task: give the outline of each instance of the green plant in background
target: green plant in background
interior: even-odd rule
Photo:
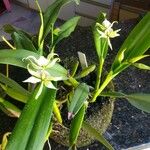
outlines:
[[[106,19],[106,15],[102,13],[99,16],[95,24],[92,28],[96,51],[97,53],[97,64],[89,66],[82,63],[82,70],[78,72],[79,62],[75,63],[69,74],[68,70],[59,63],[61,59],[59,57],[55,52],[56,45],[63,39],[69,36],[74,30],[80,18],[77,16],[67,21],[59,27],[55,27],[55,23],[60,9],[64,5],[71,2],[80,3],[76,0],[57,0],[47,8],[47,10],[43,13],[37,1],[36,2],[39,8],[41,23],[38,36],[33,36],[26,32],[11,26],[12,25],[5,25],[4,30],[11,34],[14,45],[12,45],[4,38],[3,38],[12,49],[4,49],[0,50],[0,64],[7,64],[7,75],[0,73],[0,83],[1,87],[6,94],[15,100],[25,103],[23,110],[20,109],[2,96],[0,98],[0,108],[6,113],[11,116],[19,117],[15,127],[10,136],[7,143],[7,134],[3,137],[2,149],[11,150],[40,150],[43,148],[44,144],[53,133],[53,127],[56,122],[63,125],[61,106],[65,104],[67,105],[68,113],[68,118],[71,122],[69,134],[69,149],[72,150],[76,149],[76,143],[82,127],[89,134],[106,146],[107,148],[112,150],[113,148],[105,138],[85,120],[85,115],[89,105],[99,100],[98,97],[120,97],[125,98],[134,106],[146,112],[150,112],[150,94],[136,93],[127,94],[114,91],[107,91],[106,88],[111,81],[120,73],[127,68],[132,65],[141,69],[145,69],[150,70],[150,67],[137,61],[149,56],[149,55],[144,54],[150,47],[150,13],[148,12],[137,26],[133,30],[120,48],[110,69],[104,79],[102,81],[102,76],[104,71],[103,67],[105,62],[109,46],[112,50],[110,39],[119,36],[119,30],[113,30],[113,24],[116,22],[111,23]],[[9,65],[11,65],[26,69],[31,76],[23,82],[28,82],[31,88],[25,89],[9,77]],[[95,86],[91,86],[81,80],[85,77],[95,70],[97,77],[95,82]],[[59,82],[65,86],[65,99],[59,100],[57,99],[61,88],[60,89]],[[51,40],[49,44],[49,51],[45,51],[45,39],[47,36],[51,36]]]

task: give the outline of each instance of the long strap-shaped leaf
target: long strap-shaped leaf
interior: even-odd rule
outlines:
[[[29,92],[16,82],[13,80],[0,73],[0,83],[2,83],[15,90],[22,94],[25,93],[23,94],[28,96],[31,94]]]
[[[86,83],[81,83],[75,90],[75,91],[71,99],[71,102],[69,108],[68,112],[69,110],[68,116],[69,120],[71,118],[78,113],[78,112],[83,105],[86,100],[87,100],[89,92],[89,88],[88,85],[84,84]]]
[[[12,34],[12,38],[15,45],[16,49],[25,49],[30,51],[37,52],[37,51],[31,40],[23,33],[19,32],[20,33],[15,32],[13,33]]]
[[[64,38],[68,37],[74,30],[80,18],[81,17],[76,16],[78,17],[74,17],[69,20],[66,22],[61,26],[60,26],[57,34],[59,34],[55,37],[54,41],[54,45],[55,45],[59,42]]]
[[[89,124],[87,122],[83,122],[82,127],[83,125],[83,127],[89,134],[90,135],[93,137],[108,148],[110,150],[114,150],[114,149],[111,145],[110,143],[109,145],[109,142],[95,129]]]
[[[14,117],[18,117],[18,119],[21,113],[21,110],[18,108],[13,104],[8,101],[7,101],[4,99],[0,97],[0,109],[9,116]]]
[[[25,58],[29,56],[35,56],[33,57],[38,58],[39,56],[39,55],[33,52],[26,50],[20,49],[16,49],[18,50],[13,51],[9,49],[2,49],[4,50],[0,50],[0,64],[9,64],[14,66],[23,67],[21,68],[26,68],[27,64],[23,62],[23,58]]]
[[[150,113],[150,94],[146,93],[136,93],[128,94],[128,95],[123,93],[117,92],[102,92],[101,95],[102,96],[110,97],[121,98],[127,99],[133,106],[139,109],[148,113]]]
[[[74,1],[72,0],[56,0],[53,4],[48,7],[44,14],[44,33],[43,38],[45,38],[50,31],[52,26],[55,22],[58,16],[60,10],[62,6],[68,3]]]
[[[38,86],[34,92],[31,98],[27,103],[24,109],[23,110],[21,115],[11,135],[8,143],[6,147],[6,150],[30,150],[28,149],[37,150],[42,150],[42,149],[44,145],[45,139],[49,126],[52,114],[53,104],[55,98],[56,92],[55,90],[49,89],[44,86],[44,88],[42,84]],[[37,94],[41,88],[42,86],[42,92],[38,98],[36,99]]]
[[[27,56],[32,56],[36,58],[37,60],[40,56],[38,54],[27,50],[15,50],[15,51],[4,49],[6,50],[1,50],[0,53],[0,64],[8,64],[19,67],[24,68],[26,69],[27,65],[27,63],[23,61],[23,59],[29,57]],[[57,62],[54,66],[46,70],[53,76],[57,76],[58,78],[58,76],[62,77],[63,80],[66,80],[68,78],[67,75],[67,70],[59,64]]]
[[[71,123],[70,134],[69,135],[69,139],[70,149],[72,148],[70,147],[75,147],[79,133],[82,126],[83,121],[86,109],[86,105],[84,104],[80,109],[73,119]]]
[[[150,46],[150,16],[150,12],[148,12],[144,17],[136,26],[129,35],[128,37],[123,44],[120,49],[117,56],[116,57],[114,62],[112,66],[113,70],[117,67],[118,63],[118,58],[120,54],[123,54],[123,61],[128,60],[129,60],[136,57],[141,56],[147,51]]]

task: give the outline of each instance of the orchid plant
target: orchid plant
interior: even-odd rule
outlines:
[[[42,150],[45,143],[53,133],[53,127],[56,122],[64,126],[61,111],[61,106],[65,104],[67,105],[68,113],[68,118],[71,122],[69,133],[69,149],[74,150],[76,149],[78,137],[80,133],[81,128],[85,129],[88,133],[103,144],[109,149],[112,150],[113,148],[105,138],[98,131],[85,121],[85,115],[89,105],[99,100],[98,97],[119,97],[127,99],[132,105],[146,112],[150,112],[150,94],[136,93],[127,94],[114,91],[107,91],[106,89],[108,85],[114,78],[131,65],[141,69],[150,70],[150,67],[137,61],[149,56],[148,54],[144,54],[150,47],[150,15],[149,11],[130,34],[123,44],[118,52],[110,69],[104,79],[102,81],[102,77],[104,70],[105,59],[108,53],[108,48],[112,49],[111,38],[114,38],[120,35],[119,33],[120,29],[114,30],[112,25],[117,22],[110,23],[106,18],[106,14],[101,13],[95,23],[92,27],[95,46],[97,54],[97,63],[89,66],[82,63],[87,61],[85,58],[81,61],[82,69],[78,69],[80,63],[76,62],[70,72],[60,63],[61,59],[55,52],[55,47],[63,39],[69,37],[74,30],[80,18],[77,16],[72,18],[59,27],[55,27],[55,23],[57,19],[60,10],[62,6],[71,2],[79,3],[79,0],[58,0],[48,7],[46,11],[42,12],[41,8],[36,0],[41,20],[41,24],[38,35],[34,36],[10,25],[5,25],[4,30],[11,35],[14,45],[13,45],[3,37],[4,41],[10,46],[10,49],[4,49],[0,50],[0,64],[6,64],[6,75],[0,73],[0,85],[4,92],[10,97],[25,104],[23,110],[20,109],[1,95],[0,100],[0,108],[8,115],[19,118],[13,131],[5,134],[1,145],[1,149],[12,150]],[[9,65],[15,66],[26,69],[31,76],[23,81],[33,88],[26,89],[13,80],[9,75]],[[96,72],[95,86],[88,85],[81,80],[92,72]],[[57,97],[61,88],[59,86],[59,82],[68,87],[69,91],[65,87],[65,99],[58,101]],[[49,51],[45,49],[45,38],[48,36],[52,37],[50,43],[48,43]],[[9,139],[6,138],[10,135]]]

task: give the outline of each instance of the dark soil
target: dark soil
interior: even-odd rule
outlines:
[[[109,127],[106,133],[105,132],[105,137],[110,141],[116,150],[118,150],[145,143],[150,142],[150,127],[149,129],[150,121],[150,114],[141,111],[135,108],[131,105],[126,100],[122,99],[118,99],[115,104],[115,110],[113,115],[112,122]],[[96,60],[95,50],[94,48],[91,30],[90,28],[86,28],[78,27],[74,33],[68,39],[61,42],[57,48],[58,53],[62,59],[69,56],[77,57],[77,51],[81,51],[87,54],[87,60],[91,62]],[[131,67],[120,74],[114,81],[116,91],[121,91],[126,93],[141,92],[150,93],[150,71],[142,71],[132,67]],[[137,22],[127,22],[125,23],[120,23],[115,27],[123,29],[120,31],[121,36],[117,38],[112,41],[113,48],[112,52],[110,49],[105,68],[109,69],[111,63],[120,46],[136,23]],[[0,138],[4,132],[11,130],[14,125],[14,119],[7,118],[1,111],[0,116]],[[101,146],[98,142],[95,142],[89,146],[84,148],[80,148],[80,150],[104,150],[105,148]],[[62,146],[52,140],[50,141],[52,150],[67,150],[67,148]],[[145,59],[144,62],[150,65],[149,59]],[[48,149],[48,144],[46,144],[46,149]]]

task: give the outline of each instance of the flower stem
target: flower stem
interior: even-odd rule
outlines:
[[[102,70],[104,61],[103,59],[100,59],[97,71],[97,76],[96,81],[95,90],[96,92],[99,88],[101,81]]]
[[[94,92],[94,94],[92,98],[91,102],[95,102],[97,98],[100,94],[105,88],[114,77],[112,73],[113,72],[109,72],[109,73],[106,78],[105,80],[98,90]]]

